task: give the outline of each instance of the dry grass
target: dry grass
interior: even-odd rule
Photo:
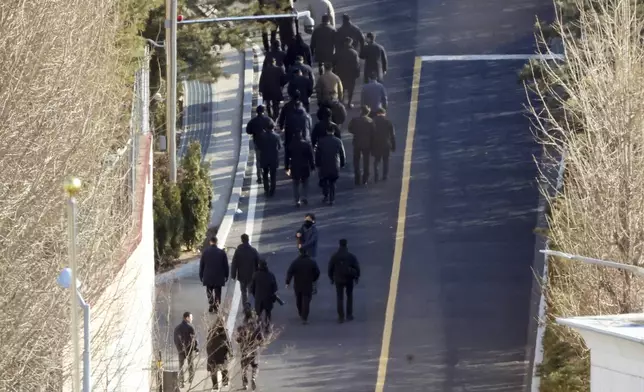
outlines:
[[[575,39],[567,30],[561,31],[568,61],[564,69],[554,64],[546,65],[545,75],[547,87],[538,89],[543,101],[554,95],[566,116],[543,109],[532,108],[538,125],[539,136],[549,148],[566,154],[566,175],[562,192],[550,198],[552,213],[549,222],[549,235],[553,248],[569,253],[639,265],[643,264],[644,216],[644,90],[644,48],[641,41],[642,20],[637,18],[637,10],[632,1],[614,0],[600,1],[575,0],[580,15],[577,27],[581,29],[581,39]],[[642,282],[628,273],[550,258],[550,279],[546,290],[551,324],[553,316],[568,316],[635,312],[642,309]],[[585,360],[588,354],[580,338],[569,330],[551,325],[551,332],[572,344],[571,351],[581,360]],[[585,390],[588,385],[583,383],[577,390]]]
[[[0,46],[3,50],[0,65],[0,166],[0,276],[0,391],[58,391],[62,378],[60,354],[69,341],[68,314],[69,294],[56,286],[55,279],[60,269],[67,264],[67,247],[62,182],[65,175],[76,175],[84,181],[84,188],[79,199],[79,277],[83,282],[83,294],[90,302],[94,301],[111,281],[118,262],[118,251],[130,224],[129,208],[122,195],[126,191],[123,170],[108,171],[103,161],[111,151],[124,145],[129,135],[128,121],[131,86],[127,86],[123,78],[131,69],[129,54],[116,47],[118,30],[124,23],[118,19],[118,0],[79,0],[63,1],[13,0],[0,3]]]

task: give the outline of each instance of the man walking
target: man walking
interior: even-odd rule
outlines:
[[[315,170],[314,155],[311,143],[304,138],[304,135],[299,134],[297,138],[290,143],[290,161],[285,169],[290,171],[293,187],[293,191],[296,207],[299,207],[303,204],[308,205],[308,182],[311,172]]]
[[[264,339],[261,326],[250,307],[245,302],[244,307],[244,317],[243,324],[237,327],[236,341],[240,350],[241,359],[242,385],[243,390],[248,390],[248,370],[251,369],[251,390],[256,390],[256,379],[258,371],[258,358],[260,349]]]
[[[302,63],[303,63],[310,67],[312,63],[312,57],[311,50],[308,44],[305,43],[300,33],[297,33],[294,39],[294,43],[287,48],[285,60],[284,60],[286,69],[288,69],[296,63],[298,57],[302,58]]]
[[[298,249],[304,249],[308,255],[315,259],[317,257],[318,231],[315,225],[316,219],[313,213],[306,214],[304,223],[300,229],[296,232],[296,236],[298,240]]]
[[[323,191],[323,203],[328,203],[329,207],[333,205],[335,200],[336,182],[339,178],[340,168],[344,168],[346,155],[342,141],[334,135],[332,128],[329,128],[326,135],[318,141],[315,160],[320,180],[320,185]]]
[[[268,268],[266,260],[260,260],[258,270],[253,276],[250,289],[254,299],[255,311],[258,317],[264,324],[267,330],[270,325],[273,306],[277,298],[277,290],[278,292],[277,282],[275,276]]]
[[[293,76],[298,69],[301,70],[303,76],[310,80],[311,84],[315,83],[313,70],[309,65],[304,62],[304,57],[298,54],[295,59],[293,64],[289,66],[288,70],[288,74],[292,81]],[[291,97],[292,95],[290,92],[289,94]]]
[[[346,41],[346,38],[352,38],[352,46],[357,53],[361,53],[365,43],[364,37],[363,33],[359,27],[352,23],[351,18],[348,14],[344,14],[342,18],[343,19],[342,26],[337,29],[336,40],[336,52],[339,48],[343,47]]]
[[[369,179],[370,158],[373,141],[376,131],[374,121],[369,117],[370,111],[368,105],[361,108],[360,116],[352,119],[349,124],[348,129],[353,136],[353,154],[354,176],[354,182],[356,186],[367,184]],[[362,162],[362,174],[360,167],[361,160]]]
[[[360,276],[360,268],[358,260],[353,254],[349,252],[346,239],[339,240],[339,248],[331,258],[328,267],[328,274],[331,284],[335,285],[336,289],[338,322],[343,323],[346,315],[346,320],[353,321],[353,293],[354,283],[358,283]],[[344,295],[346,291],[346,314],[344,307]]]
[[[310,110],[310,98],[313,93],[313,88],[314,88],[312,79],[303,75],[302,68],[295,68],[291,77],[290,81],[288,85],[288,92],[289,96],[294,96],[296,91],[300,91],[300,98],[305,109],[308,113]]]
[[[347,101],[348,108],[353,108],[352,99],[354,93],[356,82],[360,75],[360,62],[359,55],[352,45],[353,40],[349,37],[345,37],[342,46],[337,46],[335,56],[334,54],[333,68],[343,84],[343,96]]]
[[[296,305],[298,312],[303,324],[308,324],[310,304],[312,298],[314,285],[319,278],[320,272],[318,265],[307,253],[305,248],[300,247],[299,252],[299,256],[293,261],[288,269],[286,279],[286,288],[288,289],[292,279],[294,282],[294,290],[296,298]]]
[[[179,362],[179,384],[182,389],[184,386],[184,365],[187,363],[189,375],[189,385],[193,382],[195,373],[194,368],[194,354],[199,352],[195,329],[192,324],[193,316],[190,312],[184,312],[182,322],[175,327],[173,337],[175,346],[178,352]]]
[[[361,96],[361,102],[362,106],[367,106],[371,109],[370,115],[374,117],[378,109],[382,108],[386,109],[388,105],[388,96],[385,87],[381,83],[377,81],[377,77],[375,73],[372,73],[368,79],[368,83],[363,86]]]
[[[314,58],[318,65],[320,73],[321,75],[323,72],[323,63],[331,63],[333,59],[335,44],[335,36],[336,32],[335,28],[331,26],[330,22],[329,15],[323,15],[321,21],[321,22],[315,29],[311,37],[311,43],[310,47]]]
[[[262,149],[260,154],[264,189],[265,193],[268,197],[273,197],[276,189],[276,174],[279,163],[279,152],[281,149],[281,140],[279,135],[273,130],[265,132],[262,138],[261,147]]]
[[[318,104],[323,105],[327,102],[333,100],[342,100],[344,90],[341,79],[332,71],[332,64],[330,63],[324,63],[321,69],[321,74],[319,77],[315,88],[317,96]]]
[[[210,246],[205,249],[202,254],[200,259],[199,276],[200,280],[206,288],[206,290],[209,306],[209,312],[213,313],[218,311],[221,300],[222,287],[225,285],[229,277],[229,269],[228,258],[224,250],[217,247],[217,239],[214,235],[209,241]]]
[[[388,174],[390,152],[395,152],[396,147],[395,134],[395,130],[393,124],[386,116],[386,111],[382,108],[378,110],[374,119],[375,129],[375,134],[373,144],[374,166],[374,181],[378,183],[379,177],[378,167],[382,160],[382,180],[386,182]]]
[[[264,132],[270,132],[275,129],[275,124],[273,120],[265,114],[265,107],[262,105],[258,105],[256,109],[257,115],[249,121],[246,127],[246,133],[252,137],[254,147],[257,176],[257,183],[262,184],[261,158],[260,157],[261,146],[260,145],[262,136]]]
[[[251,284],[253,276],[258,268],[259,264],[259,254],[257,250],[249,244],[249,236],[246,234],[241,234],[241,243],[235,251],[231,265],[231,278],[237,280],[240,285],[240,289],[242,297],[242,303],[248,302],[249,285]]]
[[[379,44],[375,42],[375,34],[370,32],[366,36],[366,43],[361,53],[361,58],[365,60],[364,67],[365,84],[369,75],[375,73],[377,79],[381,84],[387,72],[388,66],[388,62],[386,53],[383,47]]]
[[[271,50],[266,53],[262,67],[265,68],[272,64],[275,59],[275,64],[279,67],[284,67],[284,63],[286,55],[284,51],[280,49],[280,44],[275,38],[271,43]]]
[[[307,112],[300,99],[300,92],[296,90],[293,98],[295,103],[293,109],[289,108],[289,112],[284,116],[284,144],[285,152],[284,156],[286,168],[290,160],[290,145],[293,140],[297,140],[296,137],[299,134],[303,135],[305,139],[310,140],[312,127],[312,121],[311,117]]]
[[[262,69],[259,84],[259,91],[268,109],[268,114],[272,119],[276,119],[279,113],[280,104],[284,99],[283,92],[283,88],[286,84],[287,80],[284,68],[276,64],[276,59],[272,59],[270,63]]]
[[[228,362],[233,353],[232,350],[232,345],[225,327],[223,317],[218,317],[208,331],[207,348],[207,369],[210,373],[213,386],[213,390],[219,391],[223,388],[228,387],[230,381],[228,369]],[[217,375],[219,371],[221,374],[221,385],[219,385]]]

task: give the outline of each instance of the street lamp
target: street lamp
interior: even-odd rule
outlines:
[[[540,252],[546,255],[558,257],[566,259],[571,260],[579,261],[584,263],[602,266],[615,269],[623,270],[631,273],[637,276],[644,277],[644,268],[633,265],[610,261],[586,257],[562,252],[550,250],[546,249],[547,250],[540,250]]]
[[[70,289],[72,296],[75,296],[78,302],[83,309],[83,322],[84,340],[83,363],[83,392],[91,392],[91,365],[90,361],[91,357],[90,338],[90,306],[84,299],[79,289],[81,285],[80,281],[75,280],[76,286],[72,288],[72,283],[74,280],[72,277],[73,273],[71,268],[65,268],[60,273],[57,279],[57,284],[63,288]],[[72,314],[76,313],[77,309],[72,309]],[[79,360],[77,355],[75,358],[75,364]],[[78,383],[78,377],[74,381]]]

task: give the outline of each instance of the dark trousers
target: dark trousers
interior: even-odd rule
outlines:
[[[245,282],[240,282],[242,281],[239,282],[241,294],[242,304],[244,304],[248,302],[249,292],[249,284]]]
[[[342,82],[344,90],[344,97],[342,98],[346,99],[348,105],[352,104],[352,99],[354,94],[356,82],[356,79],[352,78],[348,78],[347,80],[342,80]]]
[[[354,145],[353,154],[354,176],[356,185],[367,183],[369,178],[370,170],[370,150],[367,148],[359,148]],[[362,172],[361,174],[360,165],[362,160]]]
[[[248,384],[248,375],[247,375],[249,366],[251,369],[251,380],[255,380],[257,375],[258,369],[258,365],[257,358],[253,356],[254,357],[248,358],[241,358],[242,381],[242,385],[245,386]]]
[[[275,192],[276,184],[276,175],[277,165],[273,164],[262,168],[263,172],[263,183],[264,189],[267,194],[271,195]]]
[[[268,116],[275,120],[277,119],[279,115],[280,105],[280,100],[264,100]]]
[[[320,179],[320,185],[322,188],[324,198],[332,202],[335,200],[336,185],[337,177],[324,177]]]
[[[346,316],[350,318],[353,317],[353,281],[345,284],[336,284],[337,308],[338,316],[341,320],[345,318],[344,299],[344,294],[346,291]]]
[[[277,39],[277,31],[276,27],[272,25],[272,26],[270,34],[270,42],[269,39],[268,32],[264,28],[262,34],[262,39],[265,52],[269,52],[270,50],[271,43]]]
[[[221,302],[222,286],[206,286],[206,292],[208,300],[209,306],[209,310],[213,311],[218,311]]]
[[[292,179],[293,184],[293,188],[294,198],[296,203],[302,200],[307,200],[308,196],[308,177],[303,179]]]
[[[298,314],[303,321],[307,321],[308,319],[310,307],[311,298],[310,294],[300,292],[296,292],[296,305],[298,312]]]
[[[385,180],[387,179],[389,167],[389,154],[388,150],[385,154],[381,154],[375,155],[374,160],[374,180],[377,181],[379,180],[379,166],[382,161],[382,179]]]
[[[184,368],[187,361],[188,372],[189,374],[188,378],[188,383],[193,383],[195,371],[194,368],[194,357],[190,351],[189,353],[183,352],[179,352],[179,381],[182,385],[185,379],[184,378],[185,369]]]
[[[268,304],[264,302],[260,301],[255,301],[255,311],[257,316],[259,320],[265,322],[266,326],[270,325],[272,317],[272,304]],[[263,320],[262,318],[263,315]]]
[[[226,364],[216,364],[217,368],[212,371],[211,374],[211,380],[213,384],[213,386],[217,386],[218,385],[217,378],[217,370],[221,372],[222,378],[222,384],[226,386],[229,382],[229,373]]]

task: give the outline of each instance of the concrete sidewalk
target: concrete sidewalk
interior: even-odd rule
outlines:
[[[185,94],[184,128],[179,145],[179,154],[183,155],[191,141],[199,141],[202,146],[203,161],[209,164],[215,196],[212,203],[210,227],[218,227],[217,237],[220,241],[220,246],[224,247],[238,209],[249,152],[249,142],[244,127],[250,116],[253,79],[253,50],[239,52],[233,49],[225,49],[221,52],[224,57],[223,70],[226,77],[221,77],[216,83],[208,84],[195,81],[184,82]],[[207,313],[208,306],[205,291],[198,277],[199,260],[195,259],[179,268],[157,276],[156,316],[157,322],[156,350],[161,352],[165,370],[178,369],[178,361],[172,335],[175,326],[181,321],[183,312],[190,311],[194,314],[194,323],[202,350],[195,361],[197,372],[192,386],[187,385],[185,390],[196,391],[211,390],[212,386],[205,368],[205,346],[207,330],[214,316]],[[221,294],[224,299],[229,300],[234,289],[226,287]],[[237,237],[232,242],[237,245]],[[230,262],[233,255],[229,252]]]

